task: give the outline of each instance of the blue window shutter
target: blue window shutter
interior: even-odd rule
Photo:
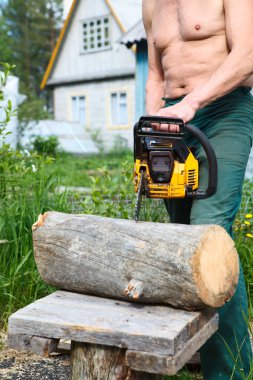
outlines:
[[[145,92],[146,84],[148,73],[148,60],[147,43],[143,41],[137,44],[137,46],[136,61],[137,59],[136,66],[136,120],[138,120],[140,116],[146,114],[145,103]]]

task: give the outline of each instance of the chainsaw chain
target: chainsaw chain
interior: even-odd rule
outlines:
[[[145,172],[146,171],[142,170],[140,172],[140,179],[138,188],[137,197],[135,205],[135,215],[134,220],[137,222],[139,218],[140,210],[141,208],[142,196],[144,192],[145,186]]]

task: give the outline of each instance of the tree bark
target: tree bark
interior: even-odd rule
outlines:
[[[69,290],[82,293],[121,299],[129,299],[141,302],[152,303],[163,303],[191,310],[203,308],[207,305],[213,307],[220,307],[233,295],[238,279],[239,268],[238,257],[233,241],[222,227],[214,225],[192,225],[166,224],[115,219],[89,215],[72,215],[55,212],[46,212],[33,227],[33,235],[35,259],[42,278],[45,282],[58,288]]]
[[[145,373],[132,370],[126,363],[126,350],[114,347],[105,346],[101,346],[77,342],[72,341],[71,348],[71,380],[106,380],[104,379],[113,380],[161,380],[163,376]]]

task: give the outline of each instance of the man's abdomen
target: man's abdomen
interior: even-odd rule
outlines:
[[[179,41],[175,42],[162,52],[161,57],[165,80],[165,97],[172,98],[176,98],[187,94],[192,91],[197,87],[207,82],[212,75],[222,64],[229,54],[225,37],[223,35],[219,35],[203,40],[183,42],[184,41]]]

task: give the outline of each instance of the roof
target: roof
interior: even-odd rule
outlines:
[[[142,41],[146,41],[146,34],[143,23],[142,19],[141,19],[127,32],[126,32],[120,40],[119,42],[126,45],[129,49],[133,45]]]
[[[104,0],[122,32],[125,33],[133,24],[137,19],[141,17],[141,0]],[[79,3],[82,0],[73,0],[70,10],[62,28],[58,39],[55,47],[52,54],[48,65],[41,83],[41,89],[44,89],[46,85],[55,64],[57,60],[59,53],[71,24],[74,15]]]
[[[58,79],[50,78],[48,79],[47,84],[48,86],[57,85],[66,85],[71,84],[86,83],[95,82],[99,80],[103,80],[103,81],[115,79],[129,78],[133,78],[135,74],[135,70],[130,68],[131,69],[126,69],[122,70],[122,69],[104,72],[101,69],[100,73],[95,73],[84,74],[81,76],[68,76],[68,78],[56,78]]]

